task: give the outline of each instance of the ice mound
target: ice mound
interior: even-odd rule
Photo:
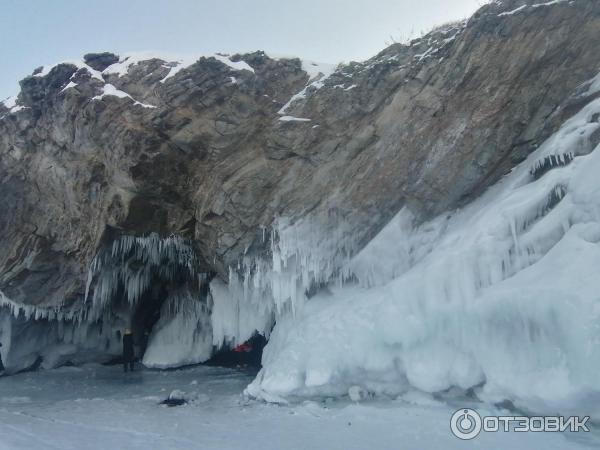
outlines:
[[[411,211],[405,209],[346,266],[358,283],[337,288],[335,282],[307,301],[295,315],[279,317],[263,356],[263,368],[247,392],[261,398],[312,395],[345,395],[356,385],[376,394],[396,396],[415,388],[428,394],[455,388],[472,391],[490,403],[510,399],[517,407],[539,411],[577,412],[584,404],[588,413],[600,415],[600,407],[586,399],[597,398],[600,392],[600,280],[600,153],[595,135],[599,131],[600,98],[590,102],[526,160],[481,197],[463,209],[414,228]]]

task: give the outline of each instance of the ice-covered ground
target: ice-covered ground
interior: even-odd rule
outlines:
[[[244,388],[253,378],[254,373],[214,367],[199,366],[173,371],[142,371],[125,375],[119,366],[88,365],[79,368],[69,367],[0,378],[0,449],[174,449],[344,449],[454,449],[471,448],[500,449],[542,448],[547,449],[586,448],[600,443],[600,438],[593,433],[570,435],[551,433],[483,433],[473,441],[464,442],[451,435],[448,421],[453,411],[466,404],[448,404],[415,392],[396,400],[351,403],[348,399],[308,401],[282,406],[246,400],[241,394]],[[171,408],[157,404],[175,389],[183,390],[193,401],[187,405]],[[492,410],[479,409],[487,414]]]

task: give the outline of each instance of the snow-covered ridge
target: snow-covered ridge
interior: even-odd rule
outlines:
[[[75,66],[77,70],[66,85],[60,91],[61,93],[78,85],[72,80],[79,71],[84,70],[88,72],[92,78],[103,83],[103,92],[91,99],[100,100],[106,96],[114,96],[120,98],[129,98],[133,100],[133,105],[148,108],[156,108],[156,106],[141,102],[134,99],[127,93],[106,82],[106,78],[110,75],[124,76],[132,67],[142,62],[157,59],[164,61],[163,67],[170,69],[168,73],[160,82],[164,83],[182,70],[192,65],[202,58],[213,58],[232,70],[239,71],[245,70],[254,73],[254,69],[244,61],[232,61],[230,55],[219,53],[207,55],[178,55],[165,53],[147,52],[136,52],[123,55],[120,61],[109,66],[101,72],[92,68],[82,60],[65,60],[58,63],[44,66],[33,77],[42,78],[50,74],[52,69],[62,64],[67,64]],[[17,95],[2,100],[3,105],[10,110],[7,114],[14,114],[26,107],[17,104]],[[230,76],[231,82],[235,84],[237,80]],[[0,119],[5,118],[4,114]]]
[[[118,63],[113,64],[106,68],[102,73],[107,75],[114,74],[121,76],[125,75],[134,66],[142,62],[154,59],[162,60],[166,63],[165,67],[170,69],[169,73],[160,81],[164,82],[173,77],[182,70],[194,64],[202,58],[212,58],[220,62],[233,70],[239,71],[246,70],[254,73],[254,69],[250,65],[243,61],[231,61],[230,55],[219,53],[204,55],[179,55],[166,53],[146,52],[133,53],[125,54]]]

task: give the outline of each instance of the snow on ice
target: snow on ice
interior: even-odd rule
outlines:
[[[65,367],[50,371],[25,373],[0,380],[0,448],[13,450],[48,449],[74,450],[87,449],[156,449],[185,450],[203,448],[214,450],[259,450],[270,449],[301,450],[309,448],[334,450],[395,449],[413,450],[434,449],[460,450],[465,448],[465,443],[450,434],[449,418],[458,407],[434,399],[426,394],[412,391],[392,401],[369,400],[353,403],[347,399],[322,399],[303,401],[287,405],[273,405],[252,401],[239,394],[252,379],[254,373],[213,367],[200,366],[167,372],[145,370],[124,375],[119,366],[86,365],[81,367]],[[513,449],[517,450],[537,448],[546,450],[583,449],[598,443],[598,438],[589,433],[582,437],[560,433],[500,433],[480,433],[473,444],[489,450]],[[483,414],[500,414],[499,410],[465,400],[464,405],[474,407]],[[159,404],[170,397],[186,400],[184,405],[171,408]]]

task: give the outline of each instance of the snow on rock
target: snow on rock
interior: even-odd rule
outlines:
[[[114,96],[120,98],[126,98],[130,99],[134,102],[134,106],[141,106],[145,108],[152,108],[150,109],[156,108],[156,106],[142,103],[133,99],[130,95],[125,92],[118,89],[113,85],[108,83],[103,86],[102,90],[102,94],[96,96],[91,99],[94,100],[101,100],[107,96]]]
[[[105,84],[102,89],[102,94],[96,96],[91,99],[94,100],[102,100],[106,96],[115,96],[119,98],[131,98],[131,96],[123,91],[120,90],[111,84]]]
[[[237,71],[246,70],[254,73],[254,69],[244,61],[232,61],[229,55],[217,53],[210,55],[179,55],[166,53],[148,52],[126,53],[123,58],[118,62],[106,68],[103,72],[105,74],[114,74],[121,76],[127,74],[131,67],[145,61],[156,59],[166,62],[165,67],[170,69],[169,73],[159,82],[163,83],[174,76],[182,70],[196,63],[202,57],[215,59],[230,68]]]
[[[573,1],[571,0],[553,0],[548,2],[531,5],[532,8],[542,7],[546,6],[550,6],[554,5],[568,1]]]
[[[499,17],[513,15],[529,7],[527,6],[529,5],[523,5],[511,11],[508,11],[498,14]]]
[[[296,395],[344,395],[355,384],[379,395],[400,395],[414,387],[429,394],[455,387],[465,390],[473,387],[480,398],[494,403],[508,398],[519,407],[539,411],[573,411],[587,399],[600,395],[600,345],[600,305],[598,268],[600,264],[600,151],[591,137],[600,127],[594,119],[600,112],[600,99],[595,99],[569,120],[533,154],[481,197],[463,209],[414,228],[409,210],[403,210],[357,257],[342,265],[329,255],[329,266],[319,258],[296,258],[294,273],[307,275],[307,280],[328,280],[340,266],[355,274],[359,284],[340,287],[331,284],[290,315],[280,315],[263,354],[263,368],[246,393],[262,398]],[[562,162],[536,178],[531,171],[550,156]],[[595,405],[588,411],[600,418],[600,409]]]
[[[245,70],[249,71],[253,73],[255,72],[253,68],[248,64],[242,60],[238,61],[232,61],[228,55],[218,53],[208,57],[211,57],[217,60],[234,70],[238,71]]]
[[[301,60],[302,69],[309,75],[309,83],[299,92],[293,95],[288,101],[277,113],[286,117],[292,117],[290,116],[285,116],[286,111],[290,108],[292,104],[299,100],[305,99],[310,92],[319,89],[323,86],[326,79],[334,73],[338,65],[332,64],[318,63],[311,61]],[[303,119],[307,121],[311,119]],[[281,120],[286,120],[282,118]]]
[[[66,90],[77,86],[77,83],[71,81],[59,92],[63,92],[66,91]]]
[[[523,5],[514,9],[510,11],[506,11],[499,14],[498,13],[498,17],[510,16],[521,12],[529,8],[536,8],[555,5],[566,1],[568,0],[552,0],[552,1],[530,5]]]
[[[286,115],[278,118],[279,121],[290,122],[294,122],[292,121],[299,122],[309,122],[312,120],[307,118],[302,118],[291,116]]]
[[[79,70],[83,69],[87,71],[91,76],[91,77],[104,82],[102,75],[102,73],[94,69],[81,60],[66,60],[55,64],[43,66],[42,70],[34,75],[34,77],[44,77],[48,75],[53,68],[61,64],[68,64],[76,66]]]
[[[123,55],[119,62],[113,64],[104,69],[102,73],[108,75],[115,74],[113,75],[121,76],[126,75],[132,66],[139,64],[140,62],[157,59],[170,63],[167,67],[171,67],[171,70],[165,79],[175,75],[180,70],[188,66],[193,64],[197,61],[197,57],[177,55],[167,53],[145,52],[131,52]]]
[[[309,76],[309,80],[314,80],[318,78],[322,81],[334,73],[338,65],[339,64],[323,63],[317,62],[301,59],[301,64],[302,68]]]
[[[16,102],[17,98],[16,96],[9,96],[9,97],[3,100],[2,102],[6,108],[11,109],[16,106]]]
[[[16,104],[17,100],[17,96],[11,96],[0,102],[3,103],[6,108],[8,108],[8,114],[13,114],[27,108],[27,107],[20,105]],[[7,114],[0,116],[0,119],[3,119]]]

